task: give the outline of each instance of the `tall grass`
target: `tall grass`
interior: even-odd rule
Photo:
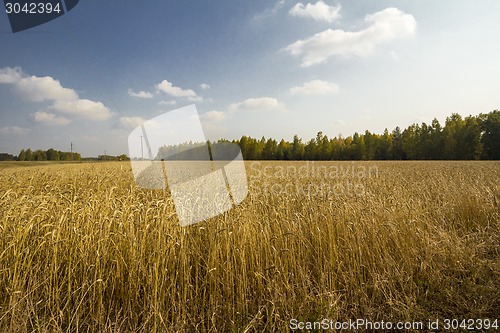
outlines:
[[[167,192],[141,189],[135,186],[127,163],[11,167],[0,170],[0,331],[19,332],[139,332],[204,331],[220,332],[289,331],[289,319],[317,321],[322,319],[343,320],[362,318],[374,320],[426,320],[430,318],[480,318],[497,316],[500,307],[499,280],[500,163],[496,162],[315,162],[319,166],[377,166],[378,174],[372,177],[342,177],[328,180],[312,175],[296,178],[268,172],[266,177],[259,172],[265,168],[276,171],[278,166],[303,166],[305,162],[262,162],[258,166],[248,164],[249,195],[240,206],[213,219],[185,228],[179,227],[173,202]],[[342,182],[346,179],[362,185],[363,193],[296,190],[323,182]]]

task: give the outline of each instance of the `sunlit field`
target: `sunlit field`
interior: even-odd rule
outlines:
[[[246,162],[249,191],[247,198],[235,208],[210,220],[186,227],[179,226],[173,202],[168,191],[141,189],[134,184],[130,163],[70,164],[0,164],[0,332],[195,332],[288,332],[291,319],[305,321],[357,319],[408,321],[451,318],[497,318],[500,307],[500,162],[351,162]]]

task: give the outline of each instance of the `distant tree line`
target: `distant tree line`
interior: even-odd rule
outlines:
[[[129,161],[130,159],[126,154],[122,154],[117,156],[107,155],[100,155],[95,159],[96,158],[91,158],[99,161]]]
[[[64,152],[56,150],[52,148],[45,150],[33,150],[29,148],[27,149],[22,149],[18,156],[6,153],[0,153],[0,161],[130,161],[129,157],[125,154],[117,155],[119,156],[105,155],[100,155],[97,157],[88,157],[82,158],[80,153],[74,152]]]
[[[443,127],[436,118],[429,124],[413,124],[402,131],[398,126],[390,134],[387,129],[381,134],[372,133],[367,130],[362,134],[356,133],[345,138],[341,136],[329,138],[320,131],[315,137],[304,143],[296,134],[291,142],[263,137],[259,139],[243,136],[238,140],[219,140],[219,142],[231,142],[240,146],[244,160],[477,160],[481,159],[496,160],[500,159],[500,111],[496,110],[486,114],[475,116],[463,117],[455,113],[447,118]],[[206,160],[208,156],[204,143],[194,142],[187,142],[176,145],[164,146],[160,148],[155,159]],[[209,147],[212,142],[208,141]]]
[[[18,158],[16,156],[6,153],[0,153],[0,161],[14,161]]]
[[[0,160],[35,161],[127,161],[131,160],[124,154],[116,156],[108,155],[100,155],[97,157],[90,157],[82,158],[80,153],[74,152],[64,152],[55,150],[51,148],[45,151],[43,150],[37,150],[33,151],[29,148],[27,149],[22,149],[17,157],[12,155],[6,154],[0,154]]]
[[[16,160],[21,161],[81,161],[81,155],[76,152],[64,152],[56,150],[52,148],[45,150],[36,150],[32,151],[29,147],[28,149],[22,149],[19,154]]]
[[[305,143],[295,134],[292,142],[288,142],[283,139],[279,142],[270,138],[266,140],[263,136],[260,140],[243,135],[239,140],[230,141],[239,145],[245,160],[477,160],[481,159],[496,160],[500,159],[500,111],[496,110],[485,115],[463,117],[455,113],[448,117],[443,127],[436,118],[429,124],[414,124],[403,130],[397,127],[391,132],[386,129],[383,134],[377,134],[366,131],[362,134],[356,133],[345,138],[341,136],[329,138],[321,132],[314,138]]]

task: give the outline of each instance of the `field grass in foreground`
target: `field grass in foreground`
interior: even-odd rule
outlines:
[[[240,206],[213,219],[185,228],[179,227],[171,197],[166,192],[141,189],[134,185],[129,163],[50,165],[19,167],[13,166],[0,169],[0,332],[60,332],[196,331],[273,332],[288,331],[290,319],[315,321],[323,319],[344,320],[359,318],[388,321],[421,320],[451,318],[495,318],[500,308],[499,222],[500,218],[500,162],[247,162],[249,195]]]

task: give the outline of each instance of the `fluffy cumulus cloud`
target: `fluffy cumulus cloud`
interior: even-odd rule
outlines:
[[[241,102],[232,104],[229,106],[228,110],[233,112],[246,111],[254,112],[259,111],[273,111],[271,110],[285,111],[285,105],[279,101],[275,98],[265,97],[258,98],[253,98],[247,99]]]
[[[203,99],[192,90],[190,89],[183,89],[179,87],[174,86],[172,83],[167,80],[163,80],[162,82],[157,85],[156,84],[156,89],[159,91],[163,92],[171,96],[181,98],[186,98],[191,101],[199,101]]]
[[[9,67],[5,67],[7,68],[0,68],[0,83],[7,84],[14,84],[22,80],[22,70],[18,67],[13,68]]]
[[[326,94],[337,93],[339,90],[339,86],[336,84],[331,82],[320,80],[314,80],[305,83],[301,86],[294,87],[289,90],[290,94],[295,95],[307,95],[322,94]]]
[[[98,121],[102,121],[110,118],[112,114],[109,109],[100,102],[97,102],[86,99],[80,99],[77,93],[72,89],[63,87],[59,81],[49,76],[41,77],[27,75],[18,67],[13,68],[8,67],[4,68],[0,68],[0,84],[9,84],[13,86],[15,91],[24,99],[33,102],[51,101],[52,105],[45,109],[32,114],[34,120],[40,123],[54,125],[66,125],[75,119],[86,119]]]
[[[29,129],[16,126],[7,126],[9,127],[4,127],[0,128],[0,134],[16,135],[21,134],[25,134],[29,132],[30,131]]]
[[[52,125],[60,125],[58,126],[70,124],[71,120],[69,119],[64,117],[58,116],[52,113],[44,111],[38,111],[33,114],[33,117],[35,121],[43,124]]]
[[[415,34],[416,28],[416,19],[411,15],[403,12],[396,8],[388,8],[367,16],[366,15],[365,20],[368,24],[367,28],[363,30],[352,32],[339,29],[328,29],[303,40],[299,40],[289,45],[284,49],[291,54],[302,57],[301,67],[306,67],[325,62],[330,56],[358,56],[363,57],[372,54],[378,45],[384,43],[397,39],[407,38]]]
[[[76,99],[78,100],[64,101],[55,101],[53,105],[49,109],[62,114],[69,116],[74,119],[87,119],[92,120],[101,121],[109,119],[112,115],[109,108],[105,107],[102,102],[96,102],[86,99]]]
[[[308,3],[307,6],[301,3],[297,3],[295,6],[290,9],[289,14],[295,16],[311,18],[317,21],[325,21],[330,23],[334,21],[340,17],[341,5],[334,6],[330,6],[320,0],[315,4]]]
[[[144,123],[145,120],[143,118],[139,117],[121,117],[119,120],[119,126],[125,129],[133,129],[139,126]]]
[[[129,89],[128,92],[129,95],[133,97],[144,98],[148,99],[153,97],[153,95],[152,93],[143,91],[135,92],[131,89]]]
[[[13,68],[7,67],[0,69],[0,83],[8,84],[12,84],[17,92],[24,98],[30,101],[39,102],[46,100],[71,100],[76,99],[79,97],[73,89],[63,88],[59,81],[49,76],[41,77],[25,75],[20,67]]]
[[[221,111],[217,111],[213,110],[202,114],[200,115],[200,119],[204,121],[221,121],[225,119],[225,113]]]

